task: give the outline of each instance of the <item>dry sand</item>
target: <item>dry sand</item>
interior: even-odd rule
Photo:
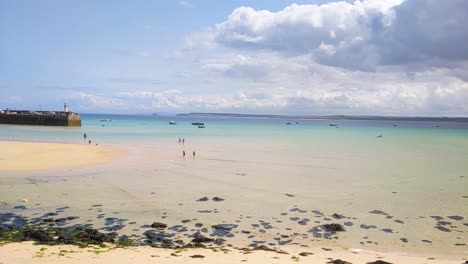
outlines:
[[[354,263],[366,263],[378,260],[401,264],[408,263],[414,264],[425,263],[450,263],[457,264],[464,263],[464,260],[438,258],[428,259],[428,257],[403,255],[395,253],[391,254],[384,254],[373,252],[357,252],[349,249],[331,248],[331,251],[326,251],[321,248],[311,248],[295,252],[290,250],[288,254],[279,254],[274,252],[258,251],[246,254],[238,250],[233,250],[226,253],[221,251],[215,252],[210,249],[192,249],[181,251],[148,247],[118,248],[103,248],[97,247],[80,248],[73,246],[49,246],[45,247],[27,242],[22,243],[13,243],[0,246],[0,264],[7,264],[45,263],[54,264],[67,264],[98,263],[102,264],[137,263],[207,263],[275,263],[326,263],[332,260],[339,259]],[[298,256],[302,252],[312,252],[310,256]],[[200,255],[204,258],[191,258],[195,255]]]
[[[62,168],[69,168],[106,163],[123,154],[120,150],[111,147],[103,146],[60,143],[26,142],[14,141],[0,141],[0,171],[31,171]]]

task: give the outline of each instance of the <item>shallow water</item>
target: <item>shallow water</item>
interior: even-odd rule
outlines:
[[[209,227],[213,224],[227,223],[240,225],[228,240],[233,244],[245,247],[255,241],[262,243],[309,245],[314,243],[342,245],[347,247],[398,252],[433,252],[461,255],[466,254],[468,237],[468,124],[442,123],[433,128],[434,123],[414,122],[334,121],[340,128],[330,127],[328,120],[306,120],[219,118],[204,118],[141,116],[84,115],[82,128],[33,127],[27,126],[0,126],[0,139],[70,142],[86,144],[82,136],[85,132],[94,143],[117,146],[128,150],[129,155],[112,163],[95,167],[26,173],[0,173],[0,200],[6,200],[8,204],[0,206],[0,213],[13,213],[29,217],[38,216],[64,206],[71,207],[60,214],[81,216],[74,223],[88,222],[98,227],[118,229],[120,233],[141,235],[153,221],[159,221],[187,226],[188,232],[176,232],[183,237],[195,230],[194,224],[200,222]],[[347,231],[327,239],[313,227],[332,222],[344,224]],[[203,196],[225,198],[223,202],[195,202]],[[11,209],[26,197],[31,208],[24,210]],[[205,122],[206,128],[200,129],[190,124],[195,121]],[[345,219],[333,219],[334,212],[343,215]],[[178,125],[168,126],[168,120],[176,120]],[[185,159],[180,156],[183,149],[189,154]],[[178,144],[178,137],[185,138],[185,144]],[[198,219],[181,224],[182,219]],[[194,149],[197,153],[196,159],[190,156]],[[240,230],[249,230],[252,234],[242,234]],[[113,119],[109,122],[98,121],[107,118]]]

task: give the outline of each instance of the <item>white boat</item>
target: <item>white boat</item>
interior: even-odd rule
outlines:
[[[176,125],[176,121],[171,120],[170,122],[169,120],[169,125]]]

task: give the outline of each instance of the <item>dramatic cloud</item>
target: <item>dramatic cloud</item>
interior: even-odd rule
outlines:
[[[294,56],[306,54],[313,55],[315,60],[321,64],[361,70],[375,70],[376,66],[395,64],[399,65],[417,62],[428,64],[440,63],[440,61],[460,61],[468,59],[468,37],[468,2],[463,0],[440,1],[430,0],[414,0],[408,1],[394,0],[392,1],[357,1],[353,3],[337,2],[321,5],[291,5],[278,12],[272,12],[264,10],[257,11],[249,7],[242,7],[235,9],[226,21],[220,23],[205,31],[193,34],[188,40],[188,46],[192,47],[196,45],[208,47],[221,46],[247,51],[258,50],[265,50],[277,52],[286,56]]]
[[[175,51],[166,60],[183,64],[172,80],[147,78],[112,78],[111,82],[121,85],[119,90],[109,95],[86,93],[75,93],[70,98],[84,108],[102,112],[117,109],[132,109],[136,111],[190,112],[195,111],[286,114],[314,115],[321,114],[440,115],[468,115],[468,29],[468,1],[462,0],[439,1],[427,0],[372,0],[374,1],[336,2],[320,5],[301,5],[293,4],[277,12],[240,7],[232,11],[226,20],[188,36],[183,49]]]

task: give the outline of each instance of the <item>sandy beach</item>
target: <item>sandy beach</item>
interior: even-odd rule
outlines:
[[[335,263],[339,264],[354,263],[371,263],[382,264],[387,263],[410,264],[438,263],[453,264],[460,264],[462,260],[440,258],[436,254],[430,257],[405,255],[394,253],[381,253],[339,248],[312,248],[299,251],[289,251],[285,253],[280,253],[257,250],[249,252],[233,249],[192,249],[172,250],[147,247],[117,248],[113,247],[105,248],[98,246],[83,248],[68,246],[46,246],[34,245],[29,242],[24,242],[0,246],[0,264],[33,264],[38,263],[59,264],[63,263],[68,264],[97,263],[107,264],[132,263],[202,263],[212,264],[225,263],[274,263],[278,264],[289,263]],[[342,260],[348,262],[340,262],[336,260]]]
[[[108,162],[122,155],[123,152],[114,148],[92,144],[80,144],[58,143],[9,141],[0,141],[0,171],[31,171],[64,168],[72,168],[100,164]]]

